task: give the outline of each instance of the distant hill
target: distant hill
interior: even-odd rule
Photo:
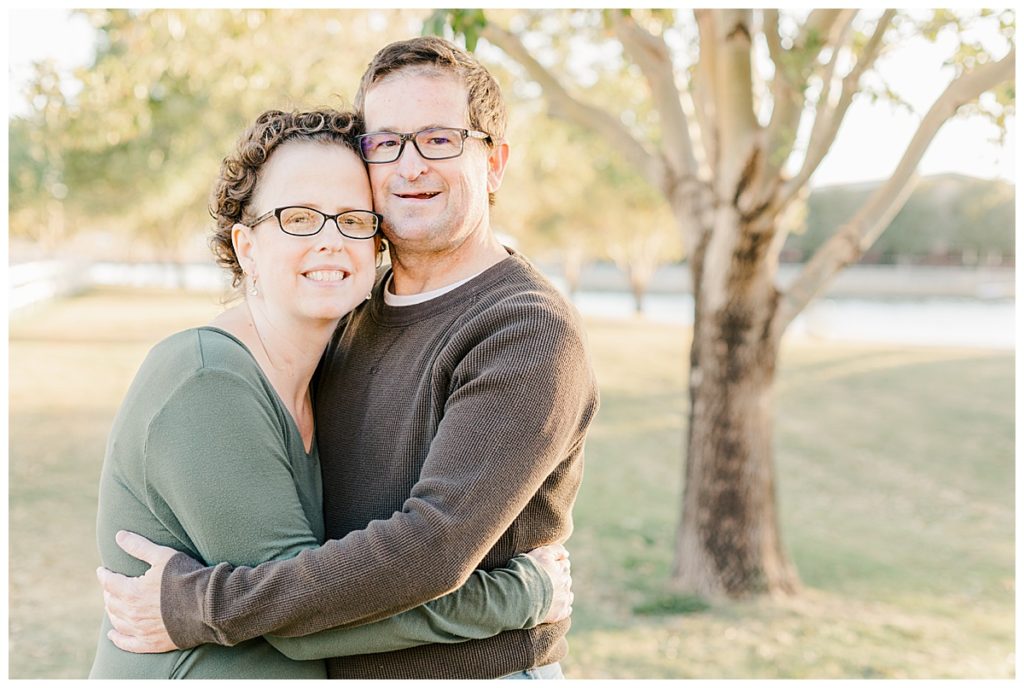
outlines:
[[[868,263],[908,262],[934,264],[1014,264],[1014,185],[998,180],[986,180],[958,174],[944,174],[922,178],[904,207],[861,262]],[[805,259],[862,205],[882,181],[822,187],[812,190],[808,199],[804,226],[793,230],[784,247],[783,260],[796,261]]]

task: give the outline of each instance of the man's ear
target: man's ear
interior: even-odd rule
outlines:
[[[488,178],[487,189],[489,193],[494,193],[500,188],[510,153],[510,147],[507,141],[502,140],[497,142],[489,154],[488,159]]]
[[[236,223],[232,226],[231,233],[231,237],[237,261],[245,273],[250,274],[254,272],[256,256],[256,249],[252,234],[252,228],[240,223]]]

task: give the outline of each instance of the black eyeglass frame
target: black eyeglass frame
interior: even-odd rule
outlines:
[[[271,210],[255,219],[249,226],[253,228],[264,221],[276,216],[280,230],[290,236],[305,237],[314,236],[320,233],[329,220],[334,220],[339,232],[347,238],[357,240],[372,239],[380,233],[383,220],[383,216],[375,211],[358,209],[347,210],[331,215],[317,209],[305,206],[285,206]],[[323,221],[320,227],[314,232],[307,234],[296,234],[285,230],[280,215],[286,210],[296,208],[312,211],[322,216]],[[368,237],[358,236],[352,236],[344,232],[339,221],[340,217],[353,212],[368,213],[375,217],[375,232]]]
[[[407,141],[411,140],[416,150],[420,156],[427,160],[440,160],[451,159],[461,156],[465,149],[464,145],[467,138],[472,138],[493,144],[493,137],[486,132],[455,127],[431,127],[414,132],[404,133],[385,131],[369,132],[356,137],[361,158],[368,164],[387,164],[395,162],[401,157]],[[459,152],[452,155],[436,157],[427,155],[421,150],[416,140],[417,135],[434,131],[452,131],[459,132],[461,136]],[[369,160],[363,150],[362,141],[369,136],[385,135],[398,136],[400,140],[400,145],[394,158],[389,160]]]

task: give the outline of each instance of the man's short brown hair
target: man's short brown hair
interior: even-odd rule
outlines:
[[[432,36],[423,36],[388,44],[376,54],[362,77],[355,99],[355,108],[363,115],[366,92],[376,83],[401,70],[410,69],[425,75],[453,75],[460,79],[467,89],[467,105],[470,127],[490,134],[495,143],[504,139],[508,121],[507,108],[497,81],[473,55],[447,40]]]

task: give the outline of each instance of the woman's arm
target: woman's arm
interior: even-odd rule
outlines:
[[[230,372],[204,369],[182,384],[151,425],[146,450],[147,496],[153,511],[182,542],[190,543],[205,562],[255,566],[265,561],[289,558],[318,545],[302,503],[284,439],[284,429],[278,422],[274,407],[264,393],[240,376]],[[492,636],[505,630],[534,627],[547,616],[553,597],[551,577],[531,558],[523,554],[509,562],[508,568],[476,572],[465,586],[451,594],[378,623],[329,630],[296,639],[267,637],[274,646],[292,659],[309,659],[386,651],[430,643],[448,643]]]
[[[456,643],[491,637],[507,630],[532,628],[543,621],[551,605],[554,593],[550,577],[534,559],[525,554],[512,558],[505,567],[489,572],[478,570],[473,573],[467,583],[452,593],[387,619],[361,626],[336,628],[301,637],[264,636],[272,645],[291,659],[305,660],[394,651],[431,643]]]

